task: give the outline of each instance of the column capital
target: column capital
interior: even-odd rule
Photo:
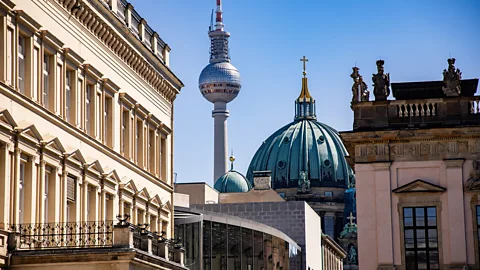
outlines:
[[[380,171],[389,170],[392,163],[393,162],[375,162],[377,163],[372,163],[372,164],[374,167],[375,171]]]
[[[460,168],[462,167],[465,160],[466,159],[460,158],[456,158],[454,159],[445,159],[443,160],[447,168]]]

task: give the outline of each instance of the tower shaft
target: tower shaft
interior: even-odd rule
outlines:
[[[227,119],[229,116],[229,112],[226,107],[226,102],[214,102],[214,109],[212,112],[212,116],[214,119],[214,181],[215,181],[228,171],[227,158],[228,152],[227,123]]]

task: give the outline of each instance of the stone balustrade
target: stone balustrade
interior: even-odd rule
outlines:
[[[351,106],[354,112],[354,131],[367,130],[377,130],[397,128],[414,128],[437,127],[446,127],[459,124],[468,125],[476,125],[480,124],[480,96],[471,96],[469,97],[440,98],[430,99],[404,100],[398,100],[376,101],[356,103]]]

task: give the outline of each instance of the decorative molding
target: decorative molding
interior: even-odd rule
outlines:
[[[392,190],[393,193],[401,194],[404,193],[442,193],[446,191],[446,188],[428,182],[421,179],[416,180],[409,183]]]
[[[165,79],[161,72],[130,44],[126,42],[125,38],[118,34],[111,26],[104,22],[103,18],[100,18],[94,10],[85,2],[81,5],[81,9],[72,11],[73,6],[70,0],[65,1],[59,0],[54,0],[64,8],[77,20],[108,47],[131,68],[138,74],[162,96],[172,104],[179,91],[172,83]],[[165,71],[175,76],[165,65],[164,67]],[[177,79],[178,88],[184,85]],[[165,64],[161,63],[159,66]]]

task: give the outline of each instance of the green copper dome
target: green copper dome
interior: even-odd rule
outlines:
[[[250,164],[247,174],[247,179],[253,184],[253,172],[271,170],[272,188],[288,188],[304,186],[309,187],[336,187],[347,188],[350,181],[354,182],[354,175],[345,158],[348,153],[337,131],[329,126],[316,120],[315,101],[308,92],[307,78],[303,77],[302,82],[302,91],[296,102],[295,120],[277,131],[264,141],[255,154]]]
[[[252,187],[249,181],[240,173],[232,169],[223,175],[216,181],[214,185],[214,189],[221,193],[248,192]]]

